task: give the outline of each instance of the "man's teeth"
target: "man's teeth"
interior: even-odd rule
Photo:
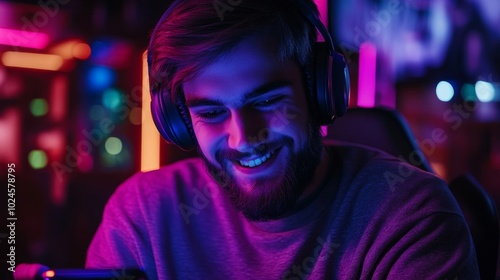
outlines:
[[[252,160],[239,160],[239,162],[242,166],[249,167],[255,167],[260,165],[267,161],[273,154],[275,152],[271,152],[259,158]]]

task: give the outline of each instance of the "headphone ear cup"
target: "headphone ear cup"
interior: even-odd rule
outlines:
[[[315,94],[318,111],[319,123],[322,125],[330,124],[334,115],[334,101],[331,90],[331,81],[329,73],[331,69],[331,58],[325,43],[321,42],[315,42],[313,74],[315,78]]]
[[[163,91],[161,92],[153,93],[151,101],[151,109],[153,120],[158,130],[164,139],[168,142],[176,145],[183,150],[191,150],[196,144],[193,136],[190,119],[184,106],[181,101],[175,103],[171,101],[168,91]]]
[[[337,117],[344,115],[348,108],[349,97],[350,91],[350,78],[348,68],[343,55],[336,52],[334,52],[331,58],[332,62],[332,70],[330,75],[331,79],[331,87],[333,92],[334,106],[334,115]]]
[[[335,52],[331,56],[330,51],[325,42],[317,42],[315,45],[315,55],[314,59],[315,67],[314,75],[316,80],[316,100],[319,111],[319,120],[321,125],[327,125],[333,122],[334,117],[342,116],[347,109],[349,96],[348,73],[346,65],[343,56]]]

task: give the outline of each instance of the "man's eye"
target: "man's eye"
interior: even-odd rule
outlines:
[[[283,99],[284,99],[284,96],[281,96],[279,97],[267,99],[261,101],[256,103],[256,106],[259,107],[268,107],[274,105],[279,102]]]
[[[202,112],[198,113],[198,116],[203,119],[206,120],[212,120],[217,118],[224,114],[225,111],[223,110],[209,110],[211,111]]]

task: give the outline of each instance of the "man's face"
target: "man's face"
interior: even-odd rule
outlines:
[[[232,51],[222,56],[202,69],[197,76],[183,83],[183,89],[200,151],[212,176],[217,179],[229,193],[235,205],[239,209],[251,220],[264,220],[278,218],[291,210],[313,176],[321,156],[321,141],[318,129],[310,120],[301,73],[297,64],[291,61],[279,62],[272,47],[262,40],[247,39]]]

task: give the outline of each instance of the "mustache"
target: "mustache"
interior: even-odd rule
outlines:
[[[255,156],[261,157],[283,146],[293,147],[294,140],[290,137],[284,136],[279,139],[266,143],[262,143],[256,146],[247,152],[241,152],[237,150],[233,149],[220,149],[215,153],[215,157],[218,163],[220,164],[224,162],[224,160],[236,161],[245,159],[250,157]]]

